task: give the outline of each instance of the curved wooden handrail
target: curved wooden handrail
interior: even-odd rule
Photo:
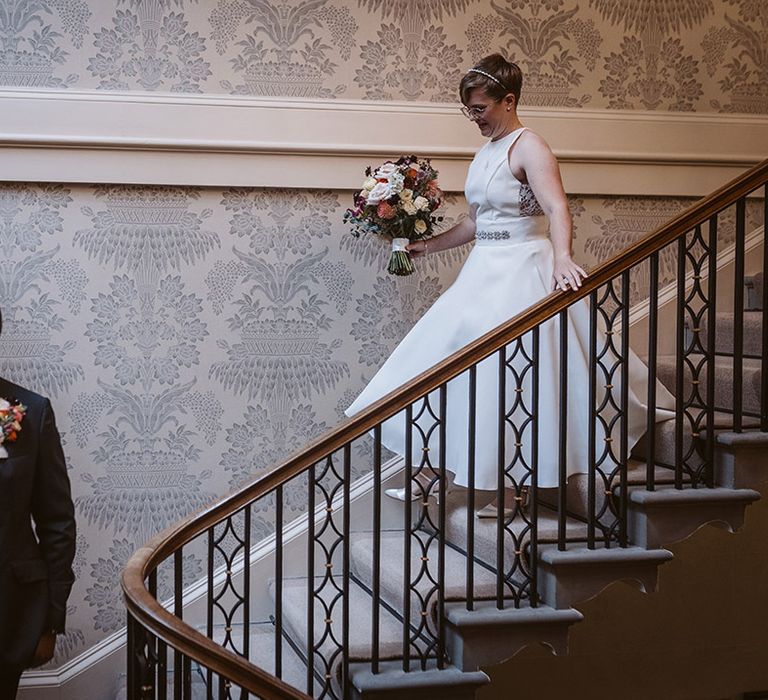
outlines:
[[[768,182],[768,158],[696,203],[667,223],[595,269],[578,291],[554,292],[513,318],[486,334],[294,453],[272,471],[163,531],[132,556],[123,572],[122,585],[128,611],[155,635],[177,649],[246,689],[267,698],[310,698],[235,654],[221,647],[163,608],[144,585],[148,574],[187,542],[327,457],[424,396],[591,293],[735,202]]]

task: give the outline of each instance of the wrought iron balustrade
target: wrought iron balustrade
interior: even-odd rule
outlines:
[[[483,602],[503,609],[539,606],[539,555],[543,547],[628,547],[627,513],[630,489],[713,487],[715,429],[768,431],[768,288],[763,284],[761,354],[744,353],[744,290],[748,208],[764,226],[768,215],[768,161],[763,162],[591,272],[578,292],[554,293],[299,451],[269,473],[159,535],[135,553],[122,576],[128,612],[128,698],[349,698],[352,669],[364,666],[375,674],[392,662],[411,673],[447,665],[445,605],[458,600],[471,611]],[[499,501],[510,486],[519,494],[510,518],[501,509],[491,525],[474,517],[482,498],[473,480],[478,434],[478,374],[496,372],[495,423]],[[567,476],[569,396],[575,378],[568,374],[570,307],[581,304],[589,320],[588,396],[579,397],[588,427],[588,459],[578,480]],[[632,463],[628,433],[628,369],[632,312],[646,305],[647,429],[639,459]],[[674,309],[674,416],[666,426],[655,421],[659,369],[660,288],[670,291]],[[554,327],[559,355],[559,425],[556,435],[542,435],[539,423],[541,333]],[[470,480],[467,489],[451,489],[445,448],[449,431],[465,433]],[[727,352],[717,346],[718,295],[733,298],[733,340]],[[386,458],[381,427],[388,420],[402,421],[405,435],[400,466]],[[559,485],[545,490],[539,484],[542,439],[556,444]],[[382,498],[385,481],[406,474],[403,510]],[[206,580],[191,584],[183,580],[184,557],[191,554],[204,559]],[[758,399],[744,397],[744,360],[760,367]],[[727,397],[717,391],[717,358],[728,357],[734,384]],[[453,426],[447,411],[461,392],[468,419]],[[754,235],[751,256],[759,252],[763,272],[768,270],[768,250],[761,236]],[[353,481],[355,460],[369,459],[371,472]],[[733,265],[718,273],[718,253],[728,249]],[[633,281],[646,280],[648,297],[633,298]],[[674,260],[671,280],[664,280],[661,260]],[[522,487],[530,488],[530,504],[523,508]],[[662,431],[672,440],[662,451]]]

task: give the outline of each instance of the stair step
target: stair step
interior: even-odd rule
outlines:
[[[733,392],[734,378],[733,357],[715,357],[715,406],[720,409],[730,410],[733,406]],[[742,381],[743,397],[743,410],[755,413],[760,411],[760,389],[761,363],[759,359],[744,358],[743,363]],[[664,356],[659,358],[657,369],[658,378],[674,395],[676,378],[676,356]],[[698,390],[703,402],[707,402],[707,369],[703,354],[690,354],[687,359],[696,367],[700,366]],[[689,397],[692,387],[692,380],[690,368],[686,367],[684,374],[684,395]]]
[[[412,581],[417,578],[411,598],[411,621],[417,624],[423,607],[427,613],[426,618],[431,630],[435,631],[437,595],[430,595],[438,578],[439,547],[437,539],[422,531],[418,531],[411,536],[410,577]],[[405,548],[404,531],[387,530],[381,532],[381,554],[380,589],[382,599],[399,611],[404,609]],[[445,550],[445,601],[463,601],[467,598],[466,587],[467,556],[446,545]],[[372,587],[372,557],[374,538],[373,532],[355,532],[351,534],[350,555],[352,569],[365,586]],[[474,567],[474,594],[477,599],[493,599],[496,594],[496,573],[476,563]],[[418,575],[425,563],[428,574]]]
[[[768,479],[768,461],[765,457],[768,449],[768,432],[761,432],[757,430],[750,430],[737,433],[728,431],[720,432],[716,435],[717,448],[715,454],[715,483],[724,487],[736,489],[748,487],[763,483]]]
[[[333,682],[338,683],[340,677],[341,655],[336,640],[341,643],[344,625],[343,604],[342,600],[343,580],[341,576],[315,577],[312,581],[314,590],[318,591],[314,606],[314,625],[315,667],[322,677],[329,675]],[[354,581],[349,581],[349,612],[350,616],[348,657],[350,662],[369,661],[372,657],[372,597]],[[285,629],[305,656],[308,647],[307,632],[308,610],[307,606],[308,590],[308,581],[306,577],[284,578],[282,609]],[[379,659],[400,659],[402,655],[402,623],[384,608],[379,606]],[[274,581],[270,581],[269,590],[274,600]]]
[[[467,489],[456,488],[448,495],[446,507],[446,540],[465,551],[467,551],[467,520],[469,515],[467,507]],[[474,528],[474,553],[475,557],[492,565],[496,562],[497,552],[496,541],[497,519],[479,519],[472,513]],[[540,543],[556,542],[558,535],[558,519],[556,511],[541,506],[538,511],[538,537]],[[505,539],[504,556],[505,562],[509,562],[517,549],[512,540],[513,536],[524,544],[527,539],[526,532],[530,524],[519,514],[505,526],[510,533]],[[566,517],[566,536],[570,539],[578,539],[586,536],[586,524],[572,517]],[[437,523],[437,505],[429,505],[433,520]],[[479,498],[475,508],[479,507],[484,503]],[[526,517],[530,518],[530,513],[526,512]]]
[[[764,278],[763,271],[745,279],[746,292],[745,299],[745,308],[752,310],[762,310],[763,306],[763,290]]]
[[[490,682],[489,677],[481,671],[466,672],[450,665],[438,670],[433,664],[424,671],[416,663],[412,663],[408,673],[403,670],[402,662],[381,662],[378,673],[373,674],[369,664],[350,664],[350,676],[355,692],[355,698],[383,700],[425,700],[425,698],[438,698],[446,700],[474,700],[477,690]]]
[[[747,355],[760,356],[762,352],[762,311],[745,311],[743,315],[743,353]],[[715,351],[720,352],[732,353],[734,347],[735,325],[735,315],[731,312],[717,312],[715,319]],[[708,327],[706,315],[700,321],[699,341],[703,349],[707,349],[708,337]]]
[[[663,549],[651,550],[638,546],[589,549],[585,547],[570,547],[563,552],[552,546],[540,548],[539,592],[546,603],[556,609],[569,608],[598,594],[607,586],[617,581],[636,581],[646,593],[655,590],[658,566],[672,559],[672,553]]]
[[[661,486],[652,492],[640,487],[629,490],[628,529],[631,541],[643,547],[651,548],[685,539],[706,523],[722,523],[732,532],[738,530],[743,523],[745,507],[760,498],[760,493],[751,489],[711,488],[690,488],[678,489],[668,486]]]
[[[547,645],[557,654],[567,654],[569,627],[582,620],[584,615],[573,609],[556,610],[546,605],[535,607],[526,606],[498,609],[494,601],[477,601],[472,610],[467,610],[466,603],[449,603],[445,605],[447,641],[450,657],[455,664],[464,670],[474,669],[503,662],[532,641]]]
[[[276,628],[271,621],[251,622],[248,628],[249,648],[246,658],[260,669],[274,675],[276,666],[275,650],[276,644]],[[281,679],[291,686],[306,690],[306,665],[284,637],[281,646]],[[226,625],[219,624],[213,626],[211,639],[220,645],[241,654],[244,650],[243,637],[245,627],[241,624]],[[205,626],[200,626],[197,630],[207,635]],[[203,681],[208,682],[204,672],[202,672]]]

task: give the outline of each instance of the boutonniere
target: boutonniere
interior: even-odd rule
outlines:
[[[12,399],[8,400],[0,398],[0,459],[8,458],[7,449],[3,446],[5,442],[12,442],[16,440],[21,429],[21,424],[26,412],[26,407],[16,400]]]

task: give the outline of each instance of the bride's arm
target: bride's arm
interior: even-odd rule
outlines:
[[[554,251],[553,289],[577,289],[586,275],[583,269],[572,260],[572,220],[557,161],[547,143],[538,135],[529,131],[523,135],[517,148],[513,149],[510,164],[514,172],[516,164],[520,166],[524,172],[527,181],[549,221],[551,239]]]
[[[475,223],[474,210],[471,209],[468,216],[464,218],[457,224],[443,233],[426,240],[416,241],[407,246],[408,250],[414,258],[462,245],[474,239],[476,231]]]

